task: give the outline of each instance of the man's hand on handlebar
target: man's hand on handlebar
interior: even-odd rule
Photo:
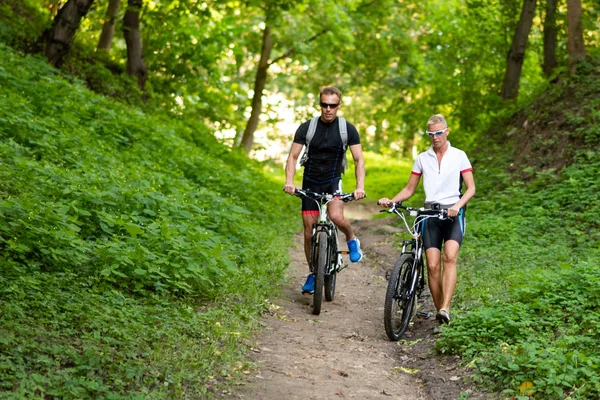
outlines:
[[[291,195],[294,195],[296,190],[296,187],[292,184],[285,184],[283,188],[283,191]]]
[[[364,189],[357,189],[353,192],[354,198],[355,200],[359,200],[366,197],[366,194]]]

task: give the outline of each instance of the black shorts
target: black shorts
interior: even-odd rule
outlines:
[[[424,221],[422,227],[422,236],[425,250],[435,247],[441,251],[443,242],[450,240],[458,241],[459,247],[462,243],[466,227],[465,210],[461,209],[458,216],[442,220],[438,218],[429,218]]]
[[[342,188],[342,181],[341,177],[340,177],[326,183],[317,183],[307,180],[303,180],[302,189],[307,189],[317,193],[324,193],[337,195],[343,193]],[[315,215],[319,215],[319,209],[318,205],[314,200],[303,197],[302,200],[302,214]]]

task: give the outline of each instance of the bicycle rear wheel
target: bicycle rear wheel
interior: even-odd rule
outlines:
[[[325,275],[324,283],[325,287],[325,297],[326,301],[333,301],[335,293],[335,289],[337,274],[334,270],[331,274]]]
[[[318,235],[318,252],[316,270],[313,271],[315,278],[315,284],[313,298],[313,306],[312,313],[319,316],[321,309],[323,295],[324,277],[325,270],[327,265],[327,261],[329,249],[328,237],[326,232],[320,232]]]
[[[402,254],[394,266],[388,282],[385,301],[384,314],[384,322],[386,333],[390,340],[397,341],[401,338],[408,326],[410,321],[415,303],[415,289],[411,287],[416,280],[412,277],[418,270],[414,267],[415,261],[413,255],[409,254]]]

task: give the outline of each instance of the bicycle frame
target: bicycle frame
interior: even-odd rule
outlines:
[[[334,195],[330,194],[321,194],[306,190],[297,190],[297,193],[304,197],[311,199],[316,203],[319,209],[319,219],[313,226],[311,244],[310,264],[311,272],[314,272],[314,261],[315,255],[313,254],[319,233],[324,232],[328,235],[329,244],[333,246],[333,251],[328,255],[326,276],[339,271],[346,267],[343,263],[341,255],[347,253],[339,250],[339,245],[338,230],[336,225],[331,220],[328,213],[328,204],[334,200],[341,200],[345,202],[352,200],[353,194]],[[337,260],[332,260],[333,253],[337,253]]]
[[[391,340],[395,341],[400,339],[409,325],[416,302],[416,298],[420,296],[425,286],[425,279],[423,245],[421,235],[424,221],[429,218],[446,218],[447,210],[428,210],[405,207],[400,203],[394,203],[389,210],[382,210],[382,212],[396,213],[402,220],[407,230],[413,237],[409,240],[403,240],[401,254],[391,271],[386,292],[384,311],[384,321],[386,333]],[[415,218],[411,227],[409,225],[402,209]]]
[[[410,254],[414,257],[413,274],[416,269],[419,273],[415,276],[419,278],[419,284],[417,285],[413,281],[409,295],[409,299],[415,290],[420,293],[424,288],[424,262],[423,251],[422,230],[425,220],[433,217],[443,219],[447,217],[447,210],[427,210],[423,208],[418,209],[409,207],[405,207],[400,204],[394,204],[388,212],[392,212],[396,214],[402,219],[407,230],[412,236],[412,240],[404,240],[402,247],[401,254]],[[415,217],[411,229],[403,212],[399,211],[398,208],[406,210],[410,216]]]
[[[346,202],[354,199],[353,194],[334,195],[317,193],[307,190],[296,189],[296,195],[305,197],[316,202],[319,210],[319,219],[313,224],[309,259],[310,269],[315,279],[313,297],[313,314],[319,315],[321,309],[322,295],[325,294],[325,301],[332,301],[334,297],[337,273],[345,267],[341,254],[348,253],[339,250],[339,246],[337,226],[331,220],[328,213],[328,205],[331,201],[339,199]]]
[[[332,222],[329,216],[327,204],[333,200],[333,197],[329,198],[323,198],[317,202],[319,209],[319,220],[313,226],[311,245],[311,253],[315,250],[315,244],[319,235],[317,234],[322,231],[326,232],[328,240],[332,250],[327,256],[327,269],[324,274],[328,275],[331,274],[335,268],[336,271],[341,270],[341,266],[343,263],[339,249],[339,243],[337,226]],[[338,253],[338,260],[332,260],[331,258],[334,252]],[[311,271],[314,271],[313,261],[311,263]],[[312,253],[311,256],[311,260],[314,260],[314,256]]]

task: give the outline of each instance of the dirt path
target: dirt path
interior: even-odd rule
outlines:
[[[312,296],[304,296],[299,292],[308,271],[302,248],[302,235],[297,233],[296,245],[290,250],[291,264],[281,297],[272,300],[271,312],[263,318],[264,330],[258,338],[254,356],[258,371],[249,376],[247,383],[236,392],[235,399],[287,400],[292,399],[396,399],[400,400],[427,399],[458,399],[461,392],[469,393],[469,399],[487,398],[471,390],[464,382],[465,372],[457,368],[457,358],[439,358],[430,351],[437,335],[433,331],[438,325],[434,319],[417,319],[405,336],[406,340],[395,343],[388,340],[383,327],[383,305],[387,283],[385,274],[398,256],[396,233],[402,231],[390,225],[393,219],[371,220],[372,215],[381,209],[375,205],[353,202],[346,205],[346,216],[351,219],[356,235],[360,238],[365,257],[359,264],[351,264],[338,275],[334,301],[323,303],[321,314],[316,316],[311,313]],[[429,297],[425,297],[425,303],[418,311],[435,312]]]

